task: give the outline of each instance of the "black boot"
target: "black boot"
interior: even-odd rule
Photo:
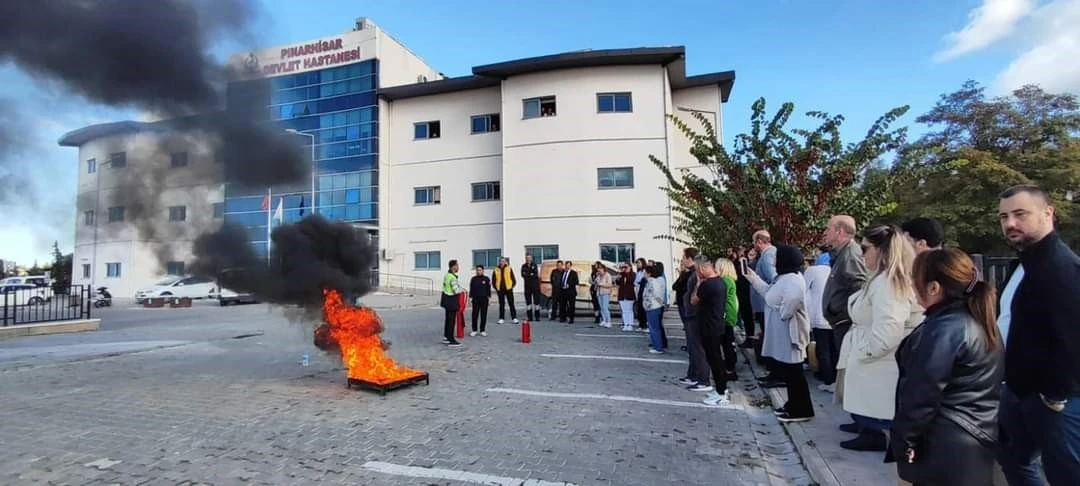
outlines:
[[[866,429],[860,432],[859,436],[854,439],[841,442],[840,446],[845,449],[857,451],[862,451],[885,452],[887,445],[885,436],[882,432]]]
[[[533,321],[534,319],[533,315],[533,311],[530,306],[530,308],[527,309],[527,318],[529,321]]]
[[[861,428],[858,424],[854,423],[850,423],[839,425],[839,430],[847,433],[858,434],[860,433]]]

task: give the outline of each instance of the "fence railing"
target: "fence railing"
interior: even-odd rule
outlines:
[[[391,289],[407,291],[424,295],[435,295],[435,284],[432,278],[395,274],[383,272],[376,272],[372,275],[377,287],[383,289]]]
[[[5,326],[57,321],[77,320],[90,318],[91,305],[90,298],[92,294],[88,285],[72,285],[67,288],[60,288],[61,292],[57,292],[51,287],[21,288],[7,289],[0,293],[0,325]]]
[[[973,254],[972,257],[975,261],[977,267],[982,270],[982,280],[993,286],[1000,292],[1006,283],[1006,279],[1008,275],[1009,268],[1017,258],[1012,257],[987,256],[979,254]]]

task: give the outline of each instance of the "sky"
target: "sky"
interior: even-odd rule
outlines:
[[[1024,84],[1035,83],[1052,92],[1080,92],[1080,4],[1080,0],[910,0],[902,3],[879,0],[759,0],[751,2],[704,0],[596,0],[584,1],[396,0],[392,1],[322,0],[310,3],[287,0],[262,0],[265,14],[258,22],[251,44],[265,46],[291,44],[350,30],[356,17],[366,16],[443,73],[452,77],[468,75],[472,66],[574,50],[685,45],[688,75],[734,70],[737,78],[723,117],[725,142],[749,128],[750,104],[764,96],[771,111],[787,100],[796,104],[796,113],[819,110],[846,116],[843,134],[847,141],[859,138],[876,118],[893,107],[910,104],[911,112],[899,122],[917,134],[926,129],[914,124],[915,117],[931,108],[941,95],[956,90],[968,79],[977,80],[993,94],[1004,94]],[[56,140],[66,132],[90,124],[141,118],[139,113],[89,104],[57,87],[22,73],[0,61],[0,81],[24,122],[25,130],[19,166],[31,173],[32,186],[13,189],[33,192],[43,203],[36,208],[4,207],[0,223],[0,258],[26,264],[49,261],[52,242],[57,240],[63,253],[72,252],[75,226],[75,184],[78,168],[77,149],[57,147]],[[221,58],[252,46],[221,45],[214,52]]]

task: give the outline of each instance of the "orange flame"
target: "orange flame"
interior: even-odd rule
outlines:
[[[423,372],[397,365],[392,358],[386,355],[379,334],[383,329],[381,320],[374,310],[367,307],[357,307],[344,303],[340,293],[331,289],[324,289],[324,317],[326,324],[315,331],[316,345],[325,350],[336,350],[340,352],[343,364],[348,368],[348,378],[363,380],[379,384],[389,383],[421,376]]]

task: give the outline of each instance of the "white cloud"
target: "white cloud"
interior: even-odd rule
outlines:
[[[1080,93],[1080,0],[1055,0],[1041,7],[1033,13],[1022,29],[1025,33],[1024,49],[996,78],[991,85],[994,92],[1000,94],[1007,93],[1025,84],[1039,84],[1045,91]]]
[[[1035,0],[983,0],[983,4],[969,12],[968,23],[959,31],[947,34],[945,38],[948,46],[934,55],[934,59],[939,62],[947,61],[981,49],[1009,36],[1013,33],[1017,23],[1030,13],[1035,7]]]

